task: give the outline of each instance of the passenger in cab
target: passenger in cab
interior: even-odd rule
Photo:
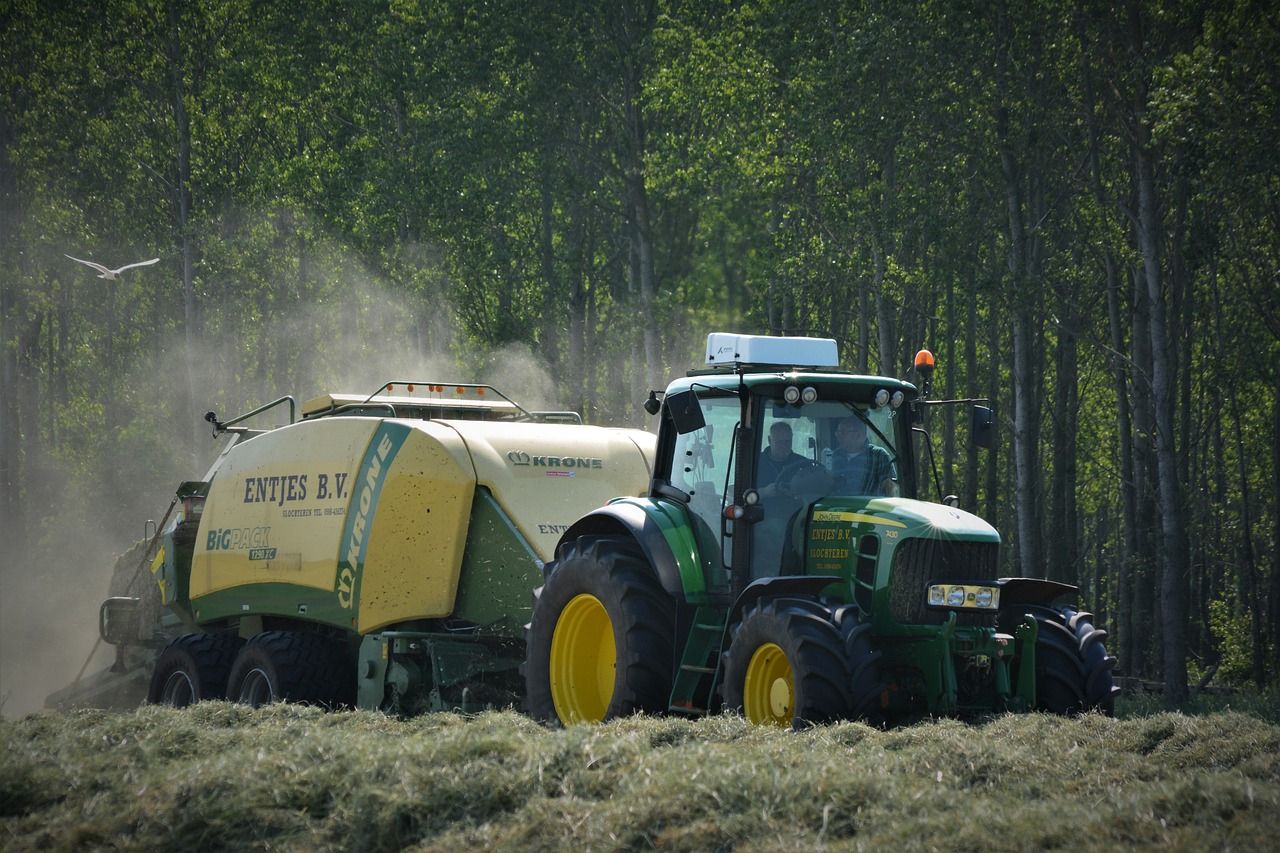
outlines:
[[[832,472],[836,481],[836,489],[839,494],[858,495],[891,496],[896,494],[896,486],[892,478],[892,465],[890,456],[885,449],[870,443],[867,438],[866,425],[859,417],[851,416],[841,420],[836,427],[836,447],[832,455]]]

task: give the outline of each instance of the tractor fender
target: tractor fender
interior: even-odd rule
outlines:
[[[747,607],[762,599],[768,598],[772,599],[799,596],[816,598],[822,590],[836,583],[846,583],[845,579],[838,576],[810,575],[801,576],[781,576],[758,579],[750,583],[737,598],[729,612],[726,624],[732,625]]]
[[[1078,591],[1078,586],[1039,578],[1008,577],[998,579],[997,584],[1000,589],[1000,608],[1004,609],[1011,605],[1033,605],[1050,606],[1060,598],[1070,596],[1073,600]]]
[[[696,552],[678,557],[668,538],[670,519],[651,501],[644,499],[617,500],[576,520],[562,535],[556,547],[557,558],[566,545],[585,535],[627,534],[638,544],[664,590],[681,602],[686,601],[686,586],[682,578],[689,577],[701,578]]]

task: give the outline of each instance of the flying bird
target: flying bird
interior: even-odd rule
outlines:
[[[98,278],[111,280],[117,278],[119,274],[131,268],[151,265],[159,262],[159,257],[144,261],[128,264],[116,269],[110,269],[103,265],[90,261],[79,259],[64,253],[64,256],[72,260],[88,266],[99,272]]]

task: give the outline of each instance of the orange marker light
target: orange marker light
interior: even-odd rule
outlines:
[[[926,349],[922,349],[916,355],[914,361],[914,365],[917,370],[924,372],[933,370],[935,366],[935,359],[932,353]]]
[[[415,387],[413,384],[409,384],[408,383],[407,388],[408,393],[412,394],[414,391]]]

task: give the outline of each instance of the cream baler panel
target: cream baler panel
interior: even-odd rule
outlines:
[[[474,462],[478,484],[489,488],[497,501],[543,561],[552,560],[559,536],[578,518],[601,506],[613,497],[644,494],[650,482],[655,441],[653,434],[640,430],[571,425],[523,424],[447,421],[463,438]]]
[[[389,467],[369,532],[368,549],[358,588],[358,631],[365,634],[396,622],[448,616],[454,609],[462,558],[465,549],[476,477],[464,443],[454,430],[432,421],[397,421],[412,428]]]
[[[378,423],[375,419],[348,419],[297,423],[256,437],[232,449],[211,483],[194,552],[190,581],[190,595],[193,600],[212,592],[255,583],[285,583],[325,590],[335,589],[335,566],[347,508],[360,460]]]

